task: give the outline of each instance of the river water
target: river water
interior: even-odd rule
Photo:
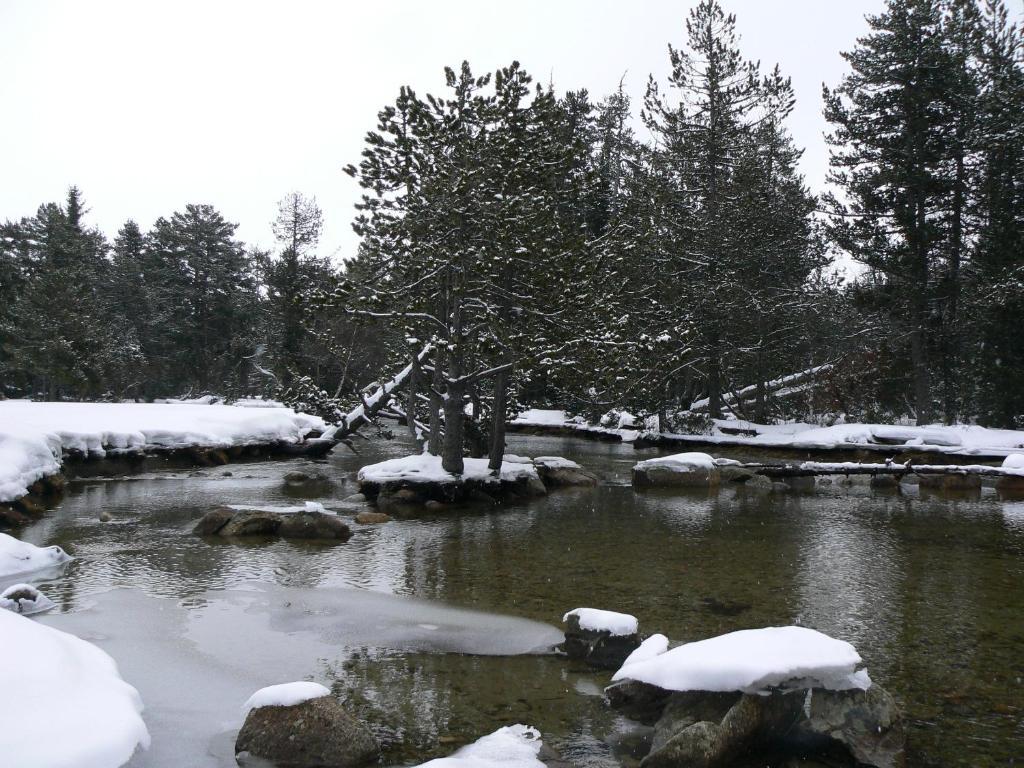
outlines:
[[[131,766],[231,766],[241,704],[257,687],[304,678],[324,682],[375,731],[385,747],[385,765],[407,765],[444,754],[503,725],[520,722],[539,727],[547,743],[578,766],[633,766],[646,733],[606,708],[601,693],[610,677],[541,652],[560,639],[560,617],[575,606],[599,607],[636,614],[645,633],[662,632],[675,640],[694,640],[742,628],[799,623],[855,643],[873,679],[893,693],[908,715],[911,767],[1024,765],[1024,503],[1002,503],[987,491],[980,500],[948,500],[872,491],[863,485],[822,487],[809,495],[681,494],[634,493],[628,482],[632,463],[655,454],[621,445],[556,438],[511,436],[511,453],[568,456],[603,476],[600,488],[562,490],[527,505],[428,514],[357,529],[349,543],[329,545],[275,541],[212,544],[189,533],[195,520],[216,504],[290,505],[281,476],[299,468],[330,475],[336,488],[314,499],[351,517],[341,499],[353,492],[357,467],[411,450],[402,439],[357,444],[359,456],[340,448],[324,461],[262,462],[189,472],[161,472],[130,479],[76,481],[61,504],[19,535],[37,544],[60,544],[77,557],[64,572],[36,582],[59,606],[38,620],[93,641],[117,659],[122,675],[141,691],[154,745],[133,759]]]

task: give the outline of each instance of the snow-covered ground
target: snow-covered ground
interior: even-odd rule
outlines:
[[[418,454],[389,460],[366,466],[359,470],[358,477],[359,482],[383,483],[402,480],[443,483],[453,482],[458,478],[442,469],[442,457],[425,454]],[[529,477],[540,479],[533,464],[507,460],[502,463],[500,479],[504,481],[514,481],[521,478]],[[465,458],[462,480],[496,481],[489,469],[487,459]]]
[[[737,631],[709,639],[688,643],[667,651],[667,641],[663,636],[653,635],[633,653],[614,676],[613,680],[629,679],[654,685],[666,690],[758,693],[773,687],[816,687],[834,690],[867,689],[872,684],[865,670],[858,670],[862,660],[853,645],[805,627],[787,626]]]
[[[280,407],[248,407],[187,403],[139,404],[133,403],[50,403],[9,400],[0,402],[0,502],[18,499],[38,479],[59,471],[62,453],[66,451],[79,451],[102,456],[118,450],[186,447],[221,448],[244,444],[265,444],[275,442],[299,442],[309,431],[326,429],[321,419]]]
[[[953,455],[1005,456],[1024,450],[1024,431],[987,428],[975,425],[943,425],[913,426],[853,423],[825,427],[799,422],[766,426],[745,420],[714,420],[714,428],[711,435],[661,434],[682,443],[689,441],[702,444],[745,445],[769,448],[819,449],[915,447],[922,450]],[[530,409],[520,414],[512,423],[527,426],[559,426],[583,432],[616,433],[626,442],[634,440],[644,432],[638,422],[627,414],[619,414],[617,427],[598,427],[584,424],[577,418],[570,418],[561,410]],[[649,429],[655,426],[649,419],[645,427]],[[737,430],[757,434],[735,434]]]
[[[638,630],[638,620],[632,615],[616,612],[591,608],[576,608],[566,613],[562,620],[564,624],[571,617],[576,617],[580,628],[584,630],[595,631],[606,631],[613,636],[626,636],[636,634]]]
[[[459,750],[451,756],[437,759],[421,764],[420,768],[545,768],[545,764],[539,760],[538,755],[542,746],[540,734],[536,729],[519,724],[504,727]]]
[[[149,748],[150,736],[140,714],[143,708],[138,692],[121,678],[113,658],[92,644],[9,611],[0,610],[0,636],[6,664],[0,694],[0,765],[21,767],[116,768],[126,763],[138,747]]]

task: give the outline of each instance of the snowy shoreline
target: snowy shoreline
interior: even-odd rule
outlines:
[[[193,403],[127,404],[88,403],[45,403],[12,400],[0,402],[0,503],[12,503],[26,496],[36,482],[60,474],[65,459],[71,456],[94,458],[137,456],[183,450],[231,450],[253,446],[297,446],[311,433],[324,431],[325,425],[321,419],[280,407],[249,407]]]
[[[568,417],[564,411],[531,409],[507,424],[510,432],[572,436],[634,443],[638,447],[746,448],[771,451],[796,451],[826,455],[854,452],[876,453],[884,457],[908,452],[937,454],[954,459],[961,457],[999,462],[1011,454],[1024,452],[1024,431],[986,428],[974,425],[945,425],[913,426],[852,423],[825,427],[801,423],[777,425],[764,425],[741,421],[716,420],[714,432],[708,435],[694,435],[648,430],[645,424],[638,424],[630,417],[624,416],[617,427],[603,427],[586,424]]]

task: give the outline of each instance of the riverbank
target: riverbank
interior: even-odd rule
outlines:
[[[21,523],[26,515],[36,514],[46,501],[63,490],[63,475],[120,474],[156,467],[214,466],[235,460],[326,453],[335,444],[331,441],[315,442],[326,426],[319,418],[259,402],[260,407],[188,403],[41,403],[17,400],[0,401],[0,522]]]
[[[919,463],[976,464],[1001,463],[1007,456],[1024,451],[1024,431],[992,429],[974,425],[933,425],[923,426],[851,423],[825,427],[804,423],[769,425],[737,420],[713,420],[712,433],[696,435],[657,431],[655,420],[639,421],[626,414],[620,415],[614,425],[603,426],[587,424],[559,410],[530,409],[510,422],[507,428],[511,433],[571,437],[630,443],[637,448],[661,448],[674,450],[741,449],[750,456],[784,459],[875,462],[882,458]],[[942,456],[943,462],[933,460]]]

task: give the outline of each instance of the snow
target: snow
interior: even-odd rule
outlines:
[[[255,692],[245,703],[242,708],[243,717],[254,709],[270,706],[293,706],[306,701],[330,695],[330,690],[321,684],[307,681],[299,681],[265,687]]]
[[[7,534],[0,533],[0,577],[24,574],[48,568],[68,562],[72,559],[60,546],[39,547],[27,542],[23,542]]]
[[[851,448],[890,451],[899,443],[924,451],[950,455],[969,456],[1006,456],[1012,453],[1020,453],[1024,445],[1024,431],[987,428],[975,425],[960,425],[946,426],[940,424],[921,426],[858,423],[838,424],[828,427],[796,422],[783,424],[764,425],[746,421],[721,419],[714,421],[715,433],[710,435],[689,435],[665,433],[665,436],[682,443],[691,442],[702,444],[735,445],[821,450]],[[754,436],[727,434],[723,430],[739,428],[757,432]]]
[[[669,640],[664,634],[655,634],[643,641],[624,661],[621,668],[624,669],[628,666],[635,663],[649,660],[666,652],[669,647]]]
[[[16,663],[6,663],[0,695],[0,760],[5,765],[29,768],[114,768],[126,764],[138,746],[147,749],[151,740],[140,714],[143,708],[138,692],[119,677],[115,661],[101,649],[72,635],[51,628],[9,611],[0,611],[0,631],[5,659]]]
[[[641,461],[635,465],[634,470],[644,470],[655,467],[664,468],[682,472],[698,470],[712,470],[716,468],[715,459],[708,454],[699,452],[688,452]]]
[[[865,670],[857,671],[862,659],[852,645],[805,627],[787,626],[738,631],[705,640],[685,644],[644,659],[629,661],[613,676],[613,680],[629,679],[650,684],[667,690],[758,693],[774,687],[804,688],[815,687],[834,690],[867,689],[871,683]]]
[[[534,425],[557,426],[563,426],[568,422],[565,410],[532,409],[528,409],[518,414],[513,423]]]
[[[1024,470],[1024,454],[1019,454],[1015,453],[1007,456],[1002,463],[1002,468],[1010,470]]]
[[[572,616],[577,617],[581,629],[593,631],[606,631],[613,636],[625,636],[635,634],[638,630],[638,621],[633,615],[604,610],[589,608],[577,608],[566,613],[563,617],[563,624]]]
[[[504,727],[459,750],[449,757],[435,759],[423,764],[418,768],[545,768],[544,763],[537,758],[542,745],[539,731],[531,727],[517,724]]]
[[[457,481],[457,477],[443,470],[441,457],[428,454],[417,454],[365,466],[359,470],[358,477],[359,482],[382,483],[401,480],[444,483]],[[492,474],[487,459],[465,458],[462,480],[477,480],[496,483],[497,479]],[[512,481],[526,477],[539,478],[534,465],[517,462],[503,461],[499,478],[504,481]]]
[[[296,443],[312,430],[322,430],[326,427],[321,419],[284,408],[270,407],[257,408],[188,403],[139,404],[135,403],[49,403],[8,400],[0,402],[0,502],[14,500],[26,494],[29,486],[38,479],[59,472],[62,452],[75,451],[103,456],[107,453],[135,449],[194,447],[223,448],[241,444]]]
[[[0,593],[0,609],[4,609],[25,615],[31,615],[47,611],[55,607],[55,603],[33,586],[25,583],[20,583],[12,585]]]
[[[291,514],[307,512],[312,513],[335,514],[334,512],[326,509],[322,504],[317,502],[308,501],[300,506],[265,506],[238,504],[225,505],[231,509],[241,511],[250,511],[265,512],[281,514]]]
[[[554,469],[583,469],[578,463],[563,457],[551,456],[541,456],[535,458],[532,462],[536,465],[540,465]]]

